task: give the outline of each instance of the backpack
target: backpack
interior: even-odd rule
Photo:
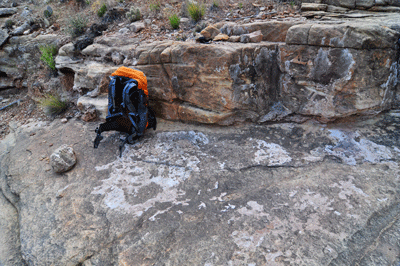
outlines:
[[[109,85],[108,98],[108,114],[106,118],[106,122],[101,124],[95,131],[97,135],[94,141],[94,148],[98,147],[100,142],[103,138],[100,134],[105,131],[109,131],[114,130],[128,134],[121,144],[119,148],[121,157],[123,148],[126,143],[133,144],[135,140],[139,139],[147,128],[152,128],[156,131],[156,120],[154,111],[148,106],[148,100],[147,79],[144,73],[140,71],[125,67],[119,67],[111,76],[111,80]]]

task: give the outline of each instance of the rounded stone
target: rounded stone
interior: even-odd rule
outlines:
[[[73,148],[69,146],[64,144],[53,152],[53,153],[50,157],[50,162],[54,172],[58,173],[62,173],[68,171],[73,168],[73,167],[76,163],[77,160]]]

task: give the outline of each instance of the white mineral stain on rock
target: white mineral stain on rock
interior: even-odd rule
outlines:
[[[198,206],[198,209],[206,208],[206,204],[204,202],[200,202],[202,203]]]
[[[351,80],[352,76],[352,69],[355,64],[352,53],[347,49],[343,49],[342,52],[341,58],[344,62],[345,61],[348,66],[348,67],[346,70],[347,74],[346,75],[343,79],[348,81]]]
[[[238,213],[248,216],[253,216],[258,218],[262,216],[267,216],[267,213],[264,213],[264,206],[257,203],[258,202],[253,201],[249,201],[248,203],[247,201],[247,206],[242,208],[238,209]]]
[[[221,193],[219,197],[213,196],[215,197],[213,197],[209,199],[213,201],[218,200],[219,202],[223,202],[226,201],[222,198],[228,194],[226,192],[222,192],[224,193]]]
[[[334,129],[329,130],[331,138],[336,141],[336,145],[327,145],[324,150],[329,154],[340,158],[345,164],[352,165],[356,165],[358,160],[362,160],[366,162],[375,163],[380,163],[380,162],[392,159],[393,157],[391,150],[387,147],[382,145],[377,144],[371,141],[364,138],[360,138],[360,135],[356,132],[345,132],[340,130]]]
[[[179,185],[189,178],[193,172],[199,172],[197,165],[201,159],[194,155],[187,155],[187,153],[198,153],[198,146],[209,142],[203,133],[188,132],[162,133],[158,134],[150,141],[126,147],[122,157],[117,159],[113,162],[106,165],[96,167],[97,171],[109,169],[111,171],[108,179],[103,180],[101,185],[93,189],[92,194],[97,194],[104,195],[103,204],[110,209],[135,216],[139,216],[159,202],[170,202],[174,205],[187,205],[186,200],[180,200],[186,194],[179,189]],[[156,216],[169,210],[171,207],[166,209],[157,211],[150,219],[152,221],[156,220]],[[147,190],[154,194],[142,200],[141,192]],[[129,198],[134,199],[132,203]],[[156,192],[153,192],[156,186]]]
[[[353,179],[355,179],[351,176],[349,176],[349,180],[345,181],[344,180],[340,181],[339,180],[339,184],[335,183],[329,186],[332,188],[334,188],[336,187],[340,189],[340,191],[338,195],[339,198],[344,200],[348,199],[349,196],[353,195],[357,195],[365,197],[369,197],[369,195],[365,193],[364,192],[363,190],[355,186],[354,182],[353,184]]]
[[[320,193],[317,193],[305,192],[305,195],[300,199],[300,203],[296,203],[295,206],[296,207],[300,209],[302,211],[308,207],[312,207],[315,211],[319,210],[319,212],[324,213],[325,213],[334,209],[330,206],[334,201],[334,200],[327,197],[322,196]]]
[[[228,203],[228,205],[224,206],[225,209],[220,212],[226,212],[231,209],[235,209],[237,207],[234,205],[232,205]]]
[[[289,155],[287,151],[281,146],[277,144],[273,143],[268,143],[262,140],[256,140],[257,146],[254,148],[258,148],[254,155],[254,162],[258,164],[270,166],[274,166],[283,165],[292,161],[292,159]]]

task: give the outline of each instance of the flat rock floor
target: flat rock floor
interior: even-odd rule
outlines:
[[[399,201],[400,113],[394,111],[366,120],[356,120],[326,125],[310,122],[299,124],[251,125],[236,127],[211,127],[160,121],[157,131],[148,131],[143,139],[134,145],[127,145],[120,159],[118,149],[119,133],[107,133],[97,149],[93,149],[94,129],[99,123],[84,123],[72,120],[65,124],[57,120],[49,124],[33,123],[23,126],[13,125],[14,130],[0,145],[2,153],[1,170],[0,208],[9,209],[9,214],[0,211],[0,232],[9,239],[0,249],[0,265],[106,265],[398,265],[400,261],[400,205]],[[72,170],[61,175],[53,173],[48,162],[49,155],[62,144],[72,145],[79,161]],[[19,228],[19,235],[9,230],[11,225]],[[7,253],[7,248],[17,250],[20,244],[20,252]]]

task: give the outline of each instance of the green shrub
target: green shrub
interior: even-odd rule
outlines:
[[[52,14],[51,13],[51,12],[46,9],[45,11],[44,9],[44,17],[46,18],[50,18]]]
[[[219,4],[218,0],[213,0],[212,7],[213,8],[219,8]]]
[[[58,51],[58,47],[54,45],[47,45],[43,46],[40,46],[39,48],[41,52],[42,53],[40,58],[51,70],[55,71],[55,65],[54,56],[57,55]]]
[[[156,3],[150,3],[149,7],[151,11],[152,11],[156,12],[160,10],[161,6],[159,2],[154,2]]]
[[[188,10],[189,14],[193,20],[197,22],[197,21],[202,20],[200,19],[204,16],[205,10],[205,6],[198,3],[194,3],[192,2],[188,4]]]
[[[239,3],[238,7],[239,5],[239,9],[242,9],[243,7],[243,3]]]
[[[61,113],[66,110],[68,105],[66,101],[62,101],[60,97],[56,95],[52,95],[48,94],[43,98],[39,100],[39,103],[46,115],[51,116],[55,116]]]
[[[15,24],[13,20],[9,19],[5,21],[5,27],[9,29],[11,29],[14,24]]]
[[[81,16],[77,16],[75,17],[70,19],[67,28],[67,32],[74,38],[83,34],[87,26],[88,20],[87,18]]]
[[[97,12],[98,17],[103,17],[106,11],[107,11],[107,7],[106,4],[103,4]]]
[[[53,9],[49,6],[48,5],[46,9],[45,9],[43,13],[44,13],[44,17],[46,18],[50,18],[53,14]]]
[[[180,24],[180,17],[175,14],[173,14],[173,15],[169,17],[169,20],[171,25],[173,29],[178,29]]]
[[[128,12],[126,14],[127,19],[131,21],[132,22],[139,20],[140,20],[141,14],[140,15],[140,10],[136,8],[136,9],[132,6]]]

